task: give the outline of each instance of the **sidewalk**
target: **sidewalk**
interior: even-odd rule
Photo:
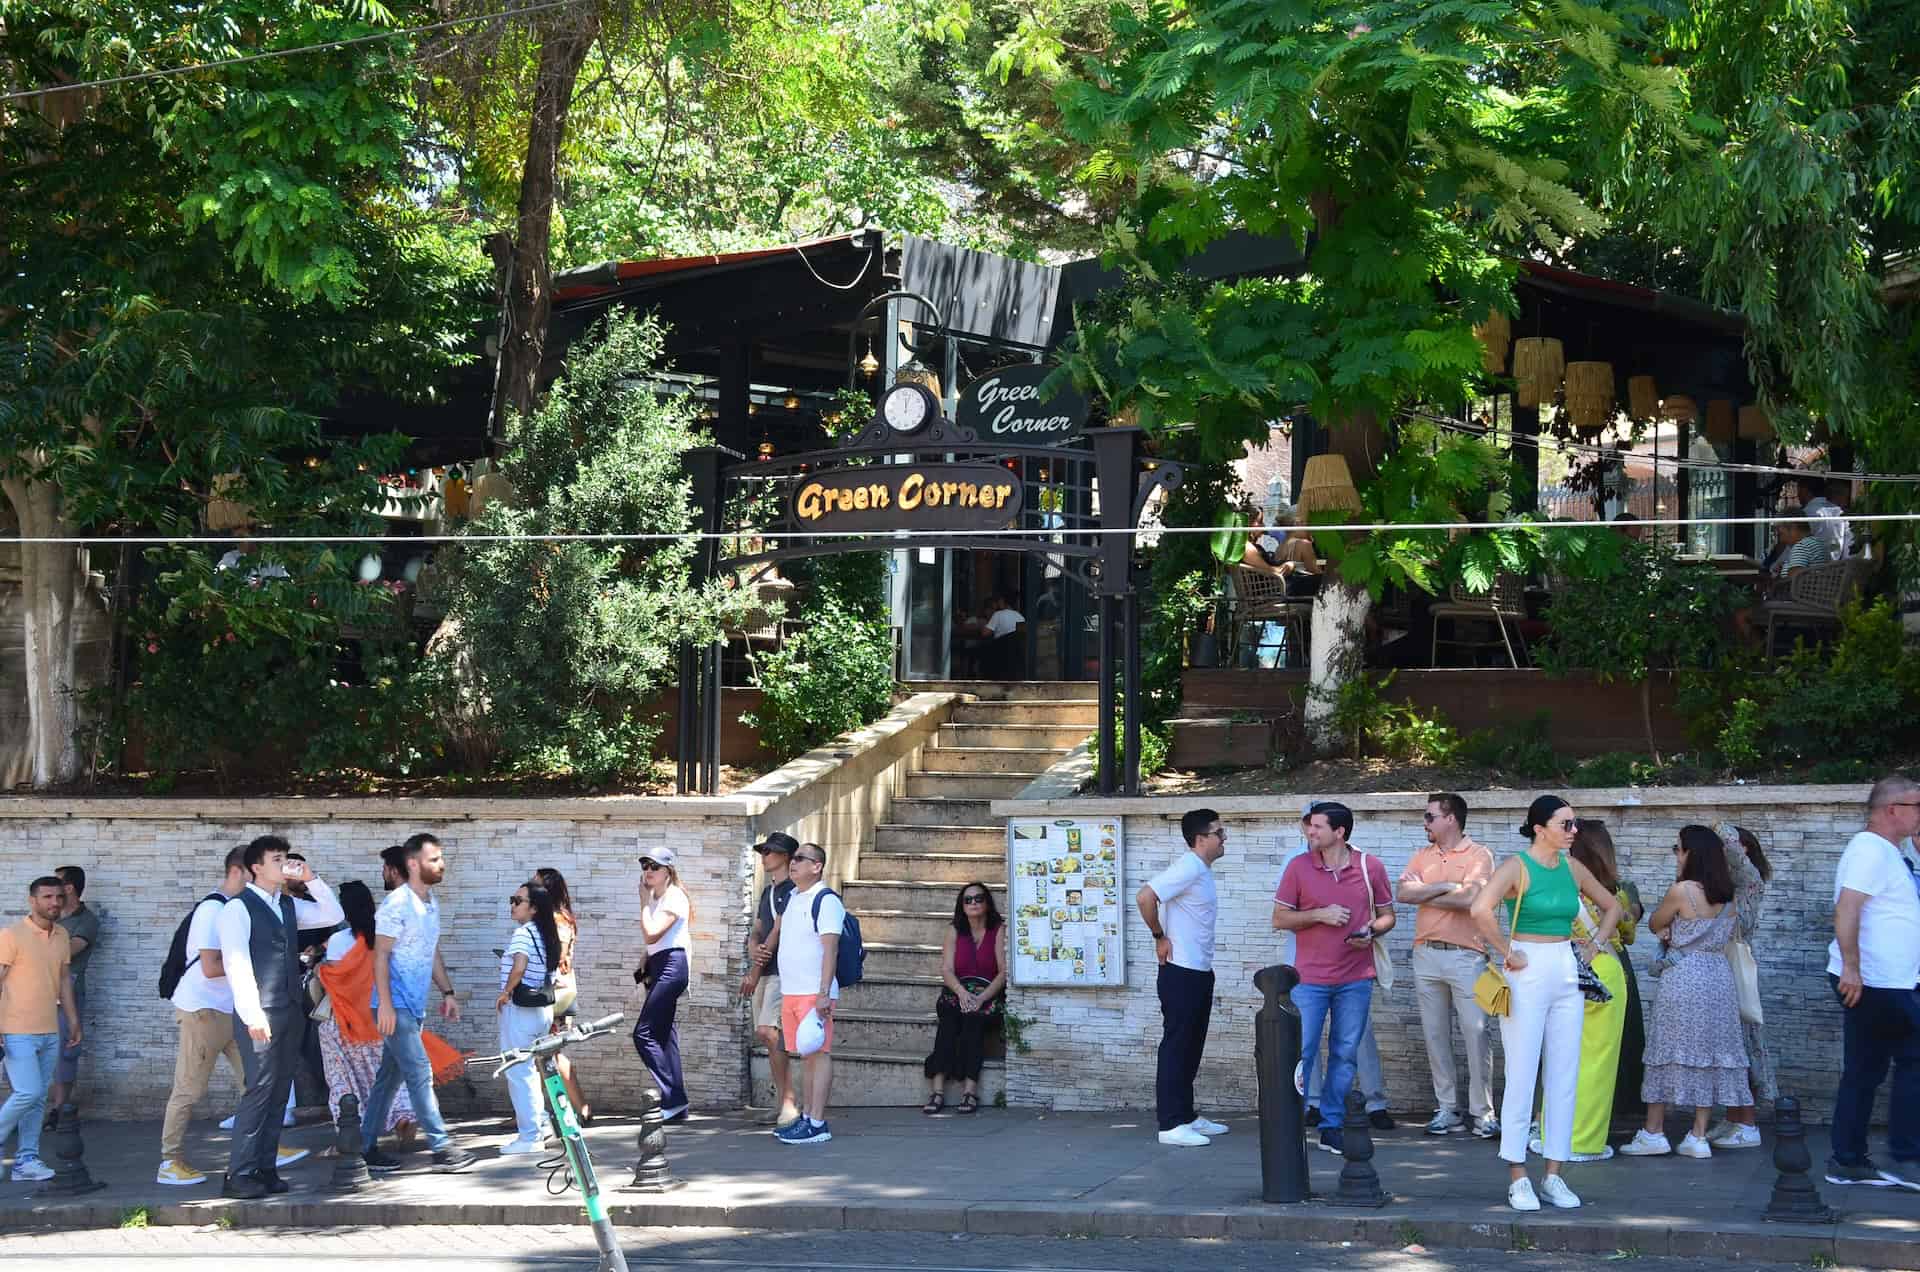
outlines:
[[[1920,1267],[1920,1193],[1819,1185],[1828,1204],[1844,1211],[1842,1223],[1822,1227],[1764,1223],[1760,1217],[1775,1177],[1770,1147],[1721,1153],[1712,1160],[1626,1159],[1567,1167],[1566,1179],[1587,1204],[1579,1210],[1519,1216],[1504,1205],[1506,1172],[1491,1143],[1461,1136],[1428,1137],[1415,1125],[1378,1135],[1375,1165],[1393,1202],[1380,1211],[1261,1203],[1257,1128],[1251,1115],[1226,1116],[1233,1132],[1204,1149],[1169,1149],[1155,1143],[1150,1114],[1053,1114],[987,1109],[972,1117],[925,1118],[913,1110],[871,1109],[837,1114],[832,1144],[804,1147],[780,1146],[746,1113],[701,1114],[668,1130],[670,1166],[683,1187],[660,1196],[617,1192],[632,1176],[637,1122],[603,1117],[587,1133],[616,1224],[626,1225],[934,1231],[1067,1236],[1172,1236],[1342,1242],[1396,1248],[1416,1241],[1429,1246],[1690,1256],[1809,1262],[1818,1254],[1844,1267]],[[498,1157],[511,1127],[488,1118],[455,1124],[456,1138],[483,1157],[476,1170],[454,1177],[427,1173],[427,1160],[350,1195],[329,1192],[331,1126],[290,1129],[284,1142],[315,1149],[315,1155],[285,1172],[295,1191],[270,1201],[241,1203],[219,1199],[217,1181],[192,1190],[155,1184],[157,1122],[86,1127],[88,1170],[109,1187],[79,1199],[35,1199],[33,1184],[0,1183],[0,1227],[113,1227],[130,1208],[146,1208],[149,1223],[303,1227],[430,1224],[541,1224],[583,1222],[577,1194],[554,1197],[534,1159]],[[224,1163],[226,1139],[197,1123],[192,1160],[205,1171]],[[1342,1159],[1314,1150],[1308,1162],[1316,1195],[1334,1191]],[[1807,1137],[1816,1174],[1828,1151],[1823,1132]]]

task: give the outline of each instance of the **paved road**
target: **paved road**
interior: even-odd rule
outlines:
[[[628,1229],[621,1234],[632,1272],[1199,1272],[1305,1264],[1321,1272],[1554,1272],[1564,1269],[1617,1272],[1785,1272],[1796,1265],[1643,1258],[1622,1251],[1611,1257],[1495,1251],[1438,1251],[1416,1256],[1393,1250],[1209,1240],[1025,1238],[913,1233],[779,1233],[719,1229]],[[594,1267],[590,1233],[579,1227],[496,1228],[463,1226],[256,1231],[169,1227],[69,1233],[18,1233],[0,1237],[0,1269],[55,1260],[72,1272],[184,1272],[191,1261],[217,1260],[220,1272],[291,1272],[292,1268],[341,1267],[356,1272],[455,1272],[571,1272]]]

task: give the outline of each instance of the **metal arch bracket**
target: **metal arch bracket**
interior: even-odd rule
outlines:
[[[1140,474],[1136,494],[1131,510],[1131,521],[1137,528],[1148,502],[1155,490],[1160,490],[1169,495],[1182,484],[1184,477],[1183,465],[1168,461],[1152,461],[1155,466]]]

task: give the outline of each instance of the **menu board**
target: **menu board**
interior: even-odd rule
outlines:
[[[1068,818],[1013,818],[1008,821],[1009,900],[1014,926],[1011,975],[1014,984],[1077,987],[1121,986],[1125,984],[1122,892],[1124,841],[1119,817],[1087,820]]]

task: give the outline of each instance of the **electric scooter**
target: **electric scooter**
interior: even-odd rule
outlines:
[[[538,1068],[553,1123],[565,1156],[554,1163],[566,1172],[559,1192],[570,1186],[579,1187],[600,1255],[597,1272],[628,1272],[628,1266],[602,1202],[599,1182],[585,1140],[566,1093],[564,1082],[552,1058],[573,1044],[612,1032],[625,1016],[618,1013],[541,1038],[529,1046],[483,1059],[500,1061],[492,1076],[498,1078],[516,1064],[533,1063]]]

